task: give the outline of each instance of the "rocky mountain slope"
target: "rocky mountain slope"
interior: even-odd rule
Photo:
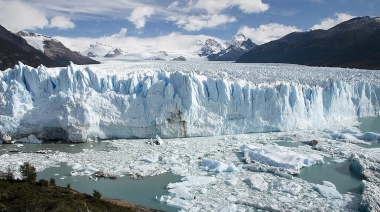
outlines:
[[[240,56],[256,47],[256,43],[255,45],[251,40],[252,39],[247,38],[242,34],[237,34],[230,43],[219,44],[216,40],[212,39],[208,39],[205,43],[201,50],[201,54],[198,55],[200,56],[206,56],[209,61],[233,61],[237,60]]]
[[[314,66],[343,67],[370,69],[380,69],[380,18],[376,17],[357,17],[337,25],[327,30],[315,30],[307,32],[295,32],[287,35],[280,39],[261,45],[241,56],[237,61],[241,63],[286,63],[307,65]]]
[[[255,48],[257,45],[252,42],[251,39],[247,38],[242,34],[237,34],[239,35],[235,36],[228,48],[224,49],[216,53],[211,54],[206,58],[211,61],[236,61],[240,56],[249,51]]]
[[[11,68],[20,61],[25,64],[36,67],[42,64],[49,67],[60,67],[69,65],[71,61],[77,64],[95,64],[100,62],[91,59],[82,55],[77,52],[73,52],[58,41],[38,34],[23,32],[15,34],[0,26],[0,70],[4,70],[8,68]]]

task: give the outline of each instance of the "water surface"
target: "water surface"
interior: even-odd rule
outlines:
[[[360,118],[359,121],[360,122],[359,129],[363,132],[371,132],[380,133],[380,117],[369,117],[367,118]]]
[[[364,133],[367,132],[372,132],[380,134],[380,117],[368,117],[366,118],[362,118],[358,119],[360,123],[358,127],[360,131]],[[376,142],[368,142],[368,144],[357,144],[358,146],[366,148],[380,148],[380,143]]]
[[[60,167],[54,167],[46,169],[42,172],[38,172],[38,179],[44,179],[49,180],[50,178],[54,178],[57,185],[65,187],[70,184],[71,188],[80,192],[87,193],[91,195],[93,194],[93,190],[97,190],[105,197],[121,199],[139,205],[165,211],[178,211],[178,209],[166,206],[155,199],[157,195],[158,198],[163,195],[169,195],[166,187],[169,183],[180,182],[181,177],[171,173],[167,173],[152,177],[147,177],[143,180],[134,180],[128,177],[121,177],[114,180],[100,178],[96,181],[90,180],[88,176],[69,176],[70,171],[72,171],[72,168],[62,163]]]
[[[352,172],[350,171],[349,166],[347,162],[339,163],[333,162],[333,158],[328,158],[324,157],[325,164],[321,165],[315,165],[308,167],[304,167],[300,170],[300,174],[296,177],[298,177],[309,182],[318,184],[322,184],[322,181],[328,181],[333,183],[336,187],[338,191],[342,194],[349,192],[359,193],[359,186],[361,182],[360,178]]]

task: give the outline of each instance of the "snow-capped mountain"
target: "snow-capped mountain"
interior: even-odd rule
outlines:
[[[233,61],[237,60],[240,56],[249,51],[255,48],[257,46],[251,40],[244,35],[240,33],[239,34],[235,36],[232,40],[230,45],[225,49],[220,50],[222,51],[216,52],[215,52],[207,56],[208,60],[215,61]]]
[[[53,40],[52,38],[38,33],[29,32],[25,31],[20,31],[16,33],[19,36],[23,37],[28,43],[28,44],[41,51],[44,52],[44,42]]]
[[[221,44],[214,39],[207,39],[204,44],[200,51],[199,56],[208,56],[212,54],[214,54],[220,52],[225,49],[226,49],[226,46]]]
[[[22,37],[27,41],[27,43],[42,52],[48,57],[53,60],[59,60],[62,65],[58,66],[66,66],[72,62],[79,64],[94,64],[98,63],[98,62],[82,55],[80,53],[72,51],[66,47],[59,41],[48,36],[37,33],[29,32],[25,31],[21,31],[16,34]]]
[[[231,42],[231,45],[236,46],[240,46],[243,42],[247,40],[246,36],[244,34],[240,33],[235,36],[233,38]]]
[[[111,52],[111,51],[115,49],[116,48],[109,45],[106,45],[99,42],[95,42],[91,44],[87,50],[83,51],[83,54],[88,56],[89,57],[103,57],[107,54]]]
[[[111,58],[119,56],[124,54],[124,52],[119,48],[115,48],[103,56],[106,57]]]
[[[49,67],[67,66],[72,61],[78,64],[90,64],[99,63],[99,62],[83,56],[77,52],[74,52],[67,48],[60,42],[49,37],[39,34],[26,32],[24,31],[17,33],[12,33],[0,25],[0,70],[3,70],[14,67],[20,61],[31,66],[36,67],[42,64]]]

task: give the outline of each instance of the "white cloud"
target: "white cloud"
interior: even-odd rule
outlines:
[[[221,14],[214,14],[212,15],[191,16],[189,16],[183,17],[177,20],[176,19],[176,24],[181,27],[188,31],[198,31],[204,28],[213,28],[223,24],[232,22],[236,22],[236,18],[232,16],[233,17]]]
[[[128,18],[128,20],[135,24],[136,28],[139,29],[143,28],[144,27],[146,23],[146,19],[150,17],[150,16],[154,14],[154,9],[150,7],[138,7],[134,9]]]
[[[115,34],[111,35],[111,37],[118,38],[126,37],[124,36],[126,35],[128,30],[126,29],[128,28],[121,28],[120,32]]]
[[[65,29],[70,29],[75,28],[75,24],[68,18],[64,16],[56,16],[52,18],[50,22],[50,27],[54,28]]]
[[[269,4],[266,4],[261,1],[263,0],[233,0],[233,5],[235,5],[239,7],[239,9],[246,13],[258,13],[267,11],[269,8]]]
[[[261,1],[263,0],[199,0],[193,4],[192,7],[200,9],[205,9],[210,13],[212,14],[219,13],[224,10],[228,8],[234,7],[238,7],[239,9],[245,13],[258,13],[266,11],[269,9],[269,4],[266,4]]]
[[[43,28],[48,26],[49,22],[44,12],[31,6],[30,5],[17,0],[13,1],[7,0],[0,0],[1,9],[0,16],[0,24],[7,28],[11,30],[17,31],[26,29],[30,29]]]
[[[106,36],[97,38],[83,37],[74,38],[66,37],[53,37],[60,41],[67,47],[75,51],[79,51],[86,55],[86,51],[89,50],[90,44],[97,42],[114,47],[120,47],[123,51],[131,53],[149,54],[149,53],[161,51],[166,51],[171,54],[189,54],[189,52],[196,52],[200,50],[199,42],[204,43],[207,39],[211,38],[216,40],[221,43],[225,41],[218,38],[210,36],[200,35],[183,35],[179,33],[169,33],[171,34],[150,38],[126,37],[122,37]],[[172,42],[175,41],[180,41],[182,42]]]
[[[356,17],[346,13],[335,13],[333,18],[330,17],[328,18],[323,19],[320,23],[315,25],[310,28],[312,30],[321,29],[325,29],[325,30],[329,29],[334,26],[340,23],[351,19]]]
[[[179,1],[175,1],[173,2],[167,7],[169,10],[173,10],[177,9],[177,7],[179,3]]]
[[[274,40],[278,39],[292,32],[302,31],[294,26],[286,26],[281,24],[275,23],[271,23],[266,25],[261,25],[257,28],[251,28],[247,26],[245,26],[241,27],[238,31],[238,33],[241,33],[248,37],[255,43],[259,45]]]

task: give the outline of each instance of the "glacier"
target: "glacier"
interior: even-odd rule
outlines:
[[[35,69],[20,63],[13,68],[0,73],[0,132],[2,137],[7,136],[17,139],[33,135],[42,140],[51,139],[62,139],[75,142],[82,142],[94,140],[125,138],[153,138],[157,135],[164,138],[208,136],[262,132],[302,130],[344,125],[359,117],[380,116],[380,75],[374,71],[272,64],[270,65],[256,64],[210,63],[205,64],[184,62],[129,63],[121,61],[111,61],[100,65],[78,66],[74,64],[61,68],[48,68],[41,66]]]

